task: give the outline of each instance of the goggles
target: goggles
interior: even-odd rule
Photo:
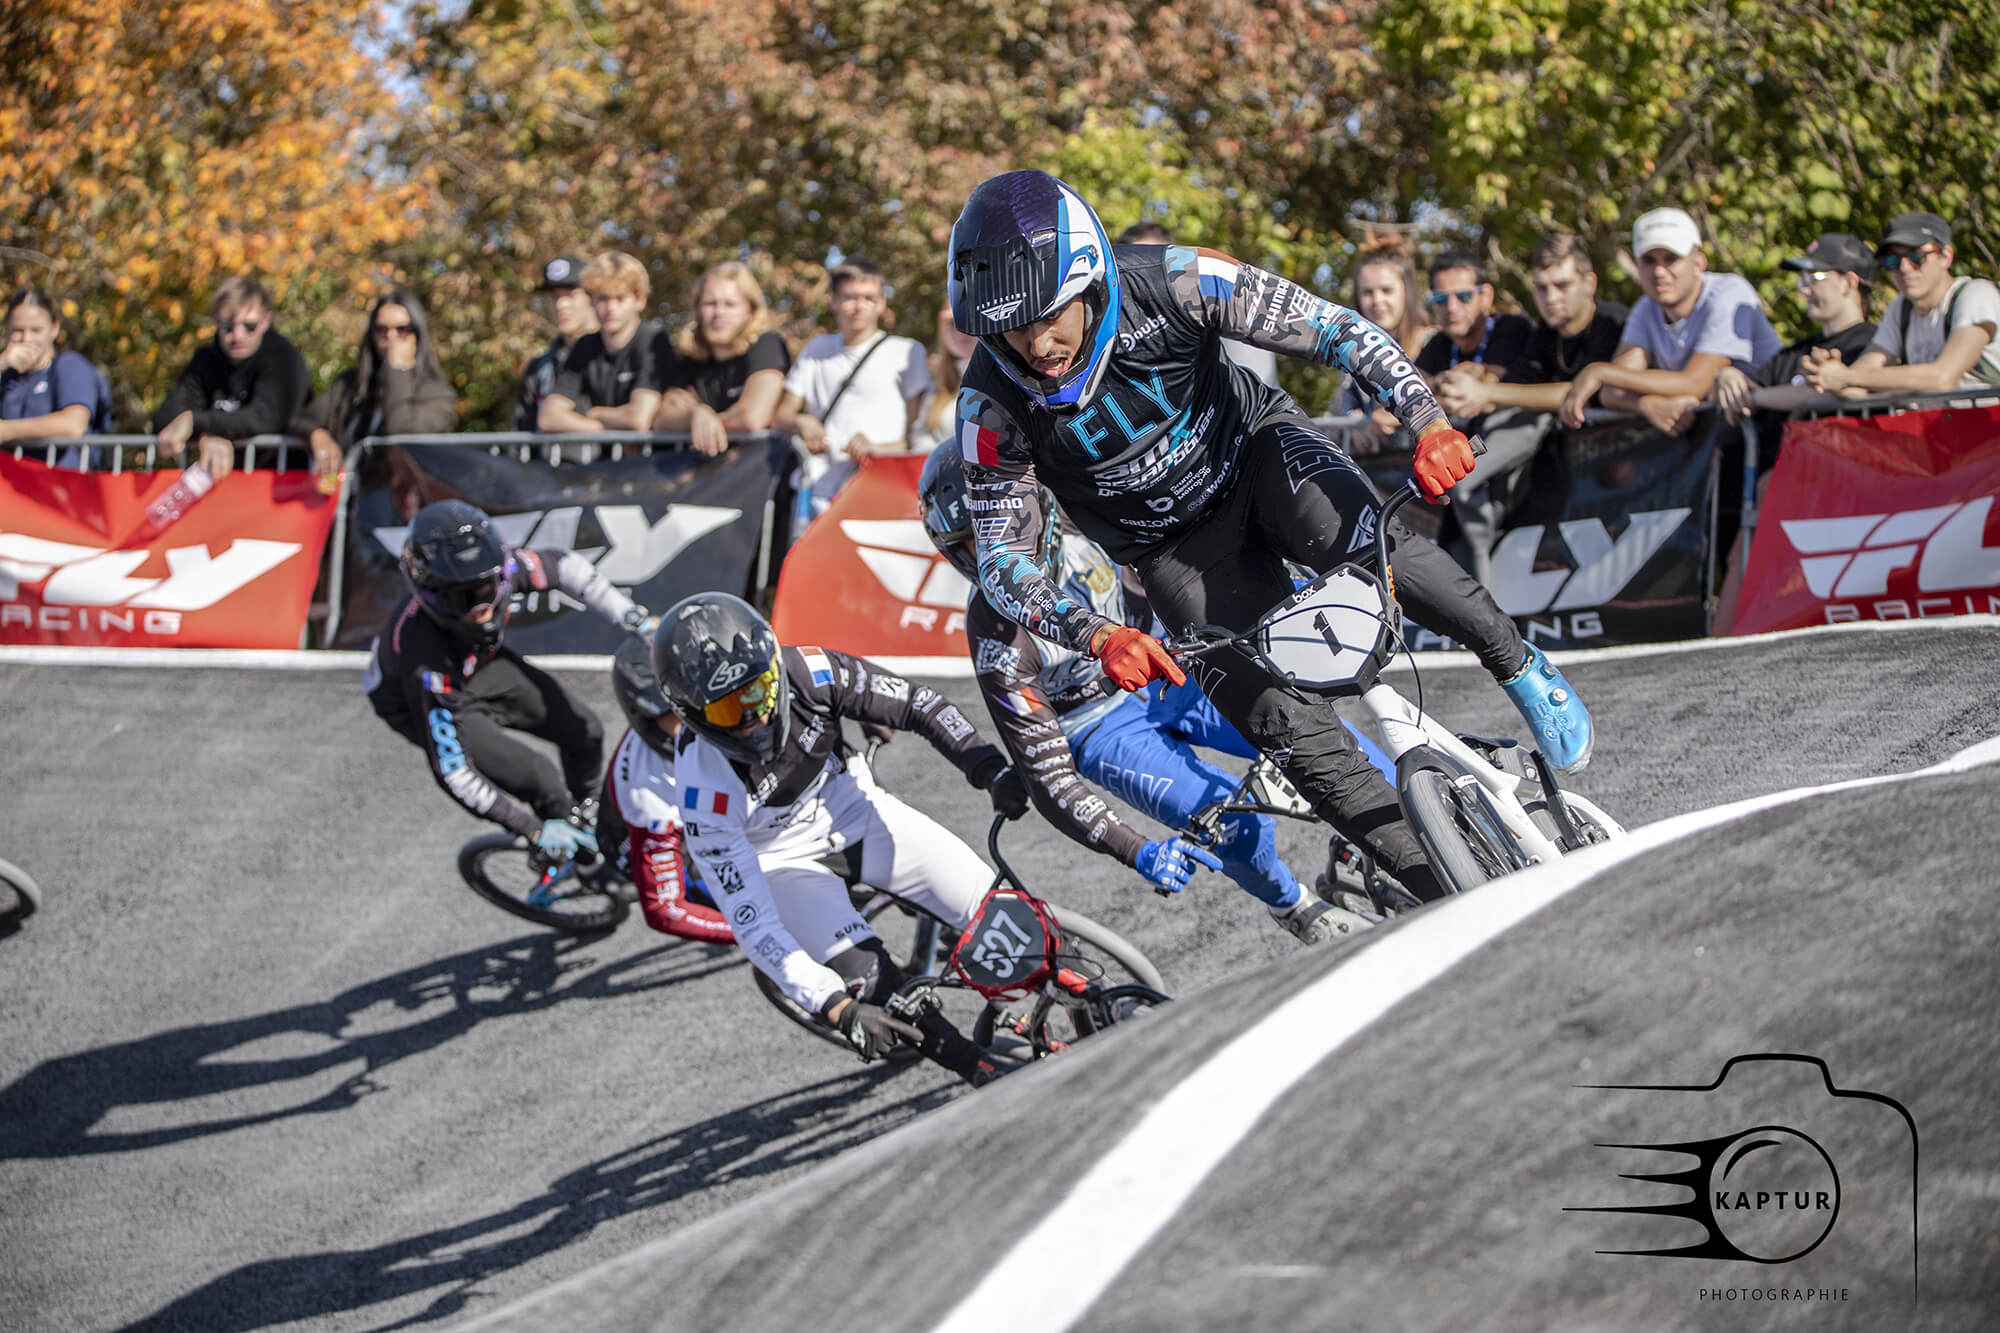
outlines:
[[[702,713],[705,720],[715,726],[732,729],[748,723],[761,722],[770,715],[776,705],[781,667],[775,659],[766,671],[741,687],[703,706]]]

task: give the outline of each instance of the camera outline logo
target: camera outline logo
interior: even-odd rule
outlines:
[[[1828,1150],[1826,1133],[1796,1116],[1751,1116],[1739,1127],[1717,1134],[1664,1136],[1652,1141],[1596,1141],[1592,1147],[1622,1154],[1672,1155],[1682,1160],[1667,1168],[1619,1171],[1616,1179],[1685,1190],[1684,1197],[1666,1198],[1657,1189],[1641,1191],[1642,1201],[1566,1206],[1564,1212],[1677,1219],[1701,1227],[1701,1238],[1690,1243],[1597,1248],[1604,1255],[1746,1262],[1774,1267],[1799,1261],[1816,1252],[1839,1231],[1848,1195],[1844,1188],[1841,1149]],[[1824,1059],[1787,1052],[1758,1052],[1730,1057],[1713,1080],[1704,1084],[1578,1084],[1581,1089],[1649,1093],[1715,1094],[1740,1066],[1797,1066],[1800,1072],[1813,1071],[1833,1106],[1874,1103],[1898,1113],[1909,1134],[1908,1186],[1912,1300],[1920,1296],[1918,1183],[1919,1143],[1915,1120],[1902,1102],[1886,1093],[1837,1086]],[[1895,1165],[1877,1162],[1878,1173]]]

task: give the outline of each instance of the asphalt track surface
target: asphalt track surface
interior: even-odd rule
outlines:
[[[476,826],[431,786],[417,753],[371,718],[352,672],[0,665],[0,850],[44,885],[45,910],[0,946],[0,1329],[479,1329],[1990,1328],[2000,1324],[1999,1038],[2000,766],[1825,793],[1730,820],[1588,872],[1563,896],[1525,876],[1333,947],[1303,950],[1219,876],[1163,903],[1129,872],[1032,825],[1006,843],[1031,886],[1116,928],[1148,950],[1178,1003],[977,1094],[925,1068],[860,1067],[766,1010],[732,952],[652,936],[638,920],[591,944],[524,929],[459,886],[451,858]],[[1568,670],[1598,718],[1598,753],[1581,788],[1633,827],[1787,789],[1911,772],[2000,734],[2000,632],[1990,624],[1784,636],[1661,656],[1579,657]],[[1691,1245],[1715,1230],[1754,1254],[1793,1254],[1821,1213],[1697,1219],[1570,1210],[1660,1203],[1689,1193],[1624,1177],[1687,1167],[1657,1145],[1724,1140],[1763,1126],[1772,1149],[1734,1183],[1809,1180],[1816,1146],[1840,1191],[1824,1242],[1790,1263],[1600,1254]],[[880,761],[883,781],[967,836],[983,831],[985,802],[910,737]],[[1427,669],[1425,701],[1464,731],[1515,733],[1512,711],[1476,668]],[[1307,825],[1284,828],[1287,856],[1309,875],[1323,845]],[[612,718],[601,673],[572,678]]]

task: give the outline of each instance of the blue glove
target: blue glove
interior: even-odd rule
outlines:
[[[1206,850],[1175,835],[1175,837],[1147,842],[1140,851],[1134,868],[1159,888],[1171,893],[1184,889],[1198,864],[1213,870],[1221,869],[1221,862]]]
[[[536,848],[553,861],[562,862],[573,859],[580,850],[598,851],[598,841],[591,831],[577,827],[565,819],[553,818],[545,820],[534,840]]]

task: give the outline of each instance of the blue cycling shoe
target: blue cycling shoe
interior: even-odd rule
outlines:
[[[1500,685],[1533,729],[1536,745],[1557,771],[1566,775],[1580,771],[1588,764],[1592,743],[1592,727],[1588,711],[1557,667],[1533,644],[1525,644],[1527,658],[1520,672]]]

